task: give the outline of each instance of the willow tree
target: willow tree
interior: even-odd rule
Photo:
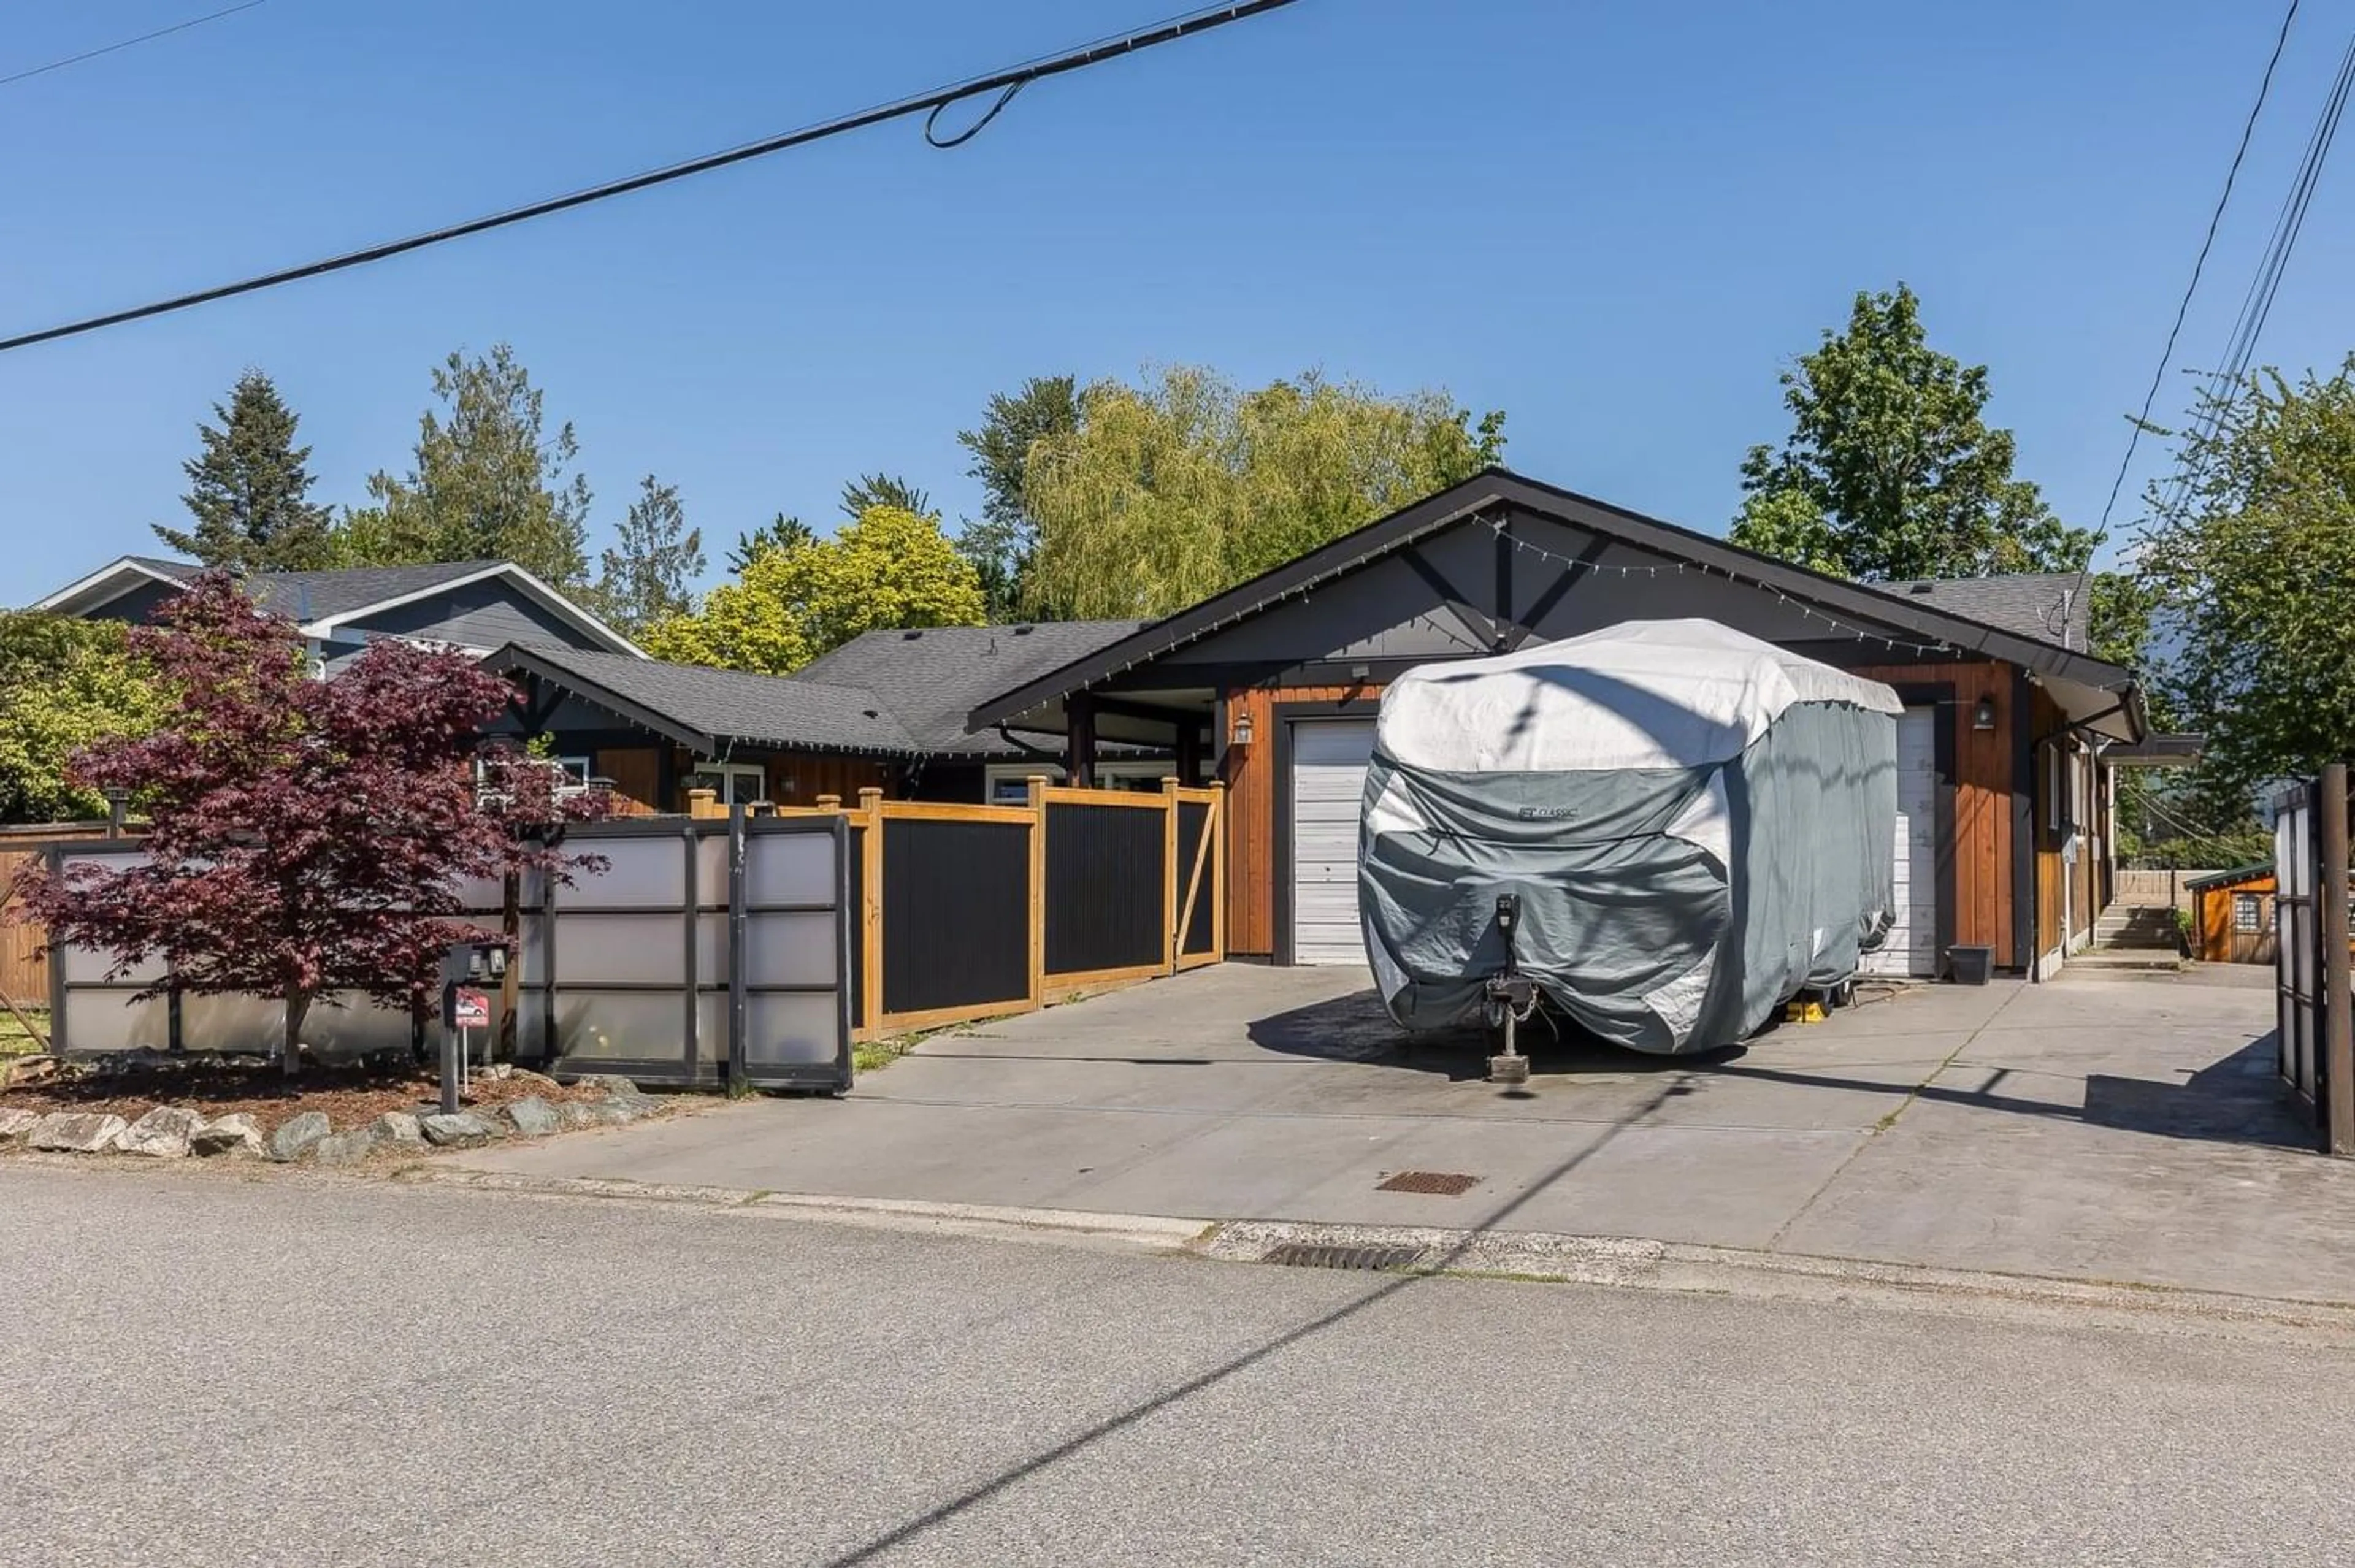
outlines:
[[[1314,372],[1248,392],[1205,368],[1178,367],[1142,388],[1107,380],[1084,389],[1076,427],[1036,441],[1025,464],[1025,508],[1036,529],[1035,553],[1026,587],[1030,613],[1053,618],[1157,617],[1225,589],[1479,471],[1502,454],[1504,415],[1494,411],[1477,420],[1438,389],[1389,397],[1359,383],[1330,381]]]

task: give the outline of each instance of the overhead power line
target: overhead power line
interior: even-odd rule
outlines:
[[[242,0],[242,3],[40,65],[0,77],[1,88],[81,63],[222,19],[264,4],[266,0]]]
[[[2204,402],[2196,414],[2186,446],[2195,447],[2220,424],[2229,389],[2237,387],[2246,377],[2296,247],[2317,186],[2330,152],[2355,79],[2355,35],[2350,37],[2264,250],[2236,316],[2222,359],[2208,378]],[[2179,462],[2165,502],[2168,509],[2179,503],[2195,478],[2188,464]]]
[[[2130,430],[2129,440],[2104,507],[2092,549],[2097,549],[2108,534],[2111,517],[2143,431],[2146,427],[2218,230],[2298,8],[2300,0],[2290,0],[2263,74],[2258,91],[2243,127],[2226,177],[2200,244],[2191,275],[2175,314],[2138,416]],[[2081,571],[2078,588],[2082,592],[2084,573]]]
[[[741,145],[454,224],[257,276],[0,340],[2,353],[327,274],[602,201],[918,113],[925,113],[925,138],[934,147],[954,147],[970,139],[1028,85],[1282,8],[1295,0],[1239,0],[1178,16],[1142,28]],[[976,123],[944,138],[934,133],[942,112],[964,100],[996,94]]]

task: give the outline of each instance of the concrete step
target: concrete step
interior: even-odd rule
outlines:
[[[2183,963],[2171,948],[2164,952],[2153,949],[2093,948],[2068,957],[2065,968],[2085,967],[2097,970],[2133,973],[2156,973],[2177,972],[2184,967]]]

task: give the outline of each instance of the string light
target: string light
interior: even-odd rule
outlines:
[[[1774,592],[1777,605],[1797,609],[1806,622],[1821,622],[1830,634],[1845,635],[1859,644],[1881,643],[1887,652],[1904,651],[1916,656],[1954,656],[1961,652],[1951,644],[1913,642],[1844,624],[1762,581],[1744,577],[1732,569],[1721,566],[1714,568],[1732,582],[1746,582],[1764,591]],[[1639,572],[1647,578],[1657,578],[1657,565],[1617,565],[1568,556],[1530,542],[1508,530],[1507,520],[1500,517],[1490,521],[1491,531],[1518,551],[1558,565],[1567,571],[1610,572],[1623,580]],[[1710,563],[1690,562],[1705,576],[1712,571]],[[1683,574],[1686,563],[1678,563],[1678,574]]]

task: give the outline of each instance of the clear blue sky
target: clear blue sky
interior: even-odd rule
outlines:
[[[451,347],[509,340],[580,438],[603,532],[646,471],[677,484],[712,549],[782,507],[820,522],[846,476],[883,467],[927,485],[953,520],[978,507],[955,437],[992,393],[1039,371],[1124,377],[1152,362],[1205,362],[1249,383],[1313,366],[1398,390],[1428,384],[1509,414],[1509,462],[1528,474],[1712,531],[1731,517],[1743,448],[1783,432],[1775,372],[1866,288],[1911,282],[1939,347],[1992,368],[1994,421],[2018,430],[2021,468],[2074,523],[2096,517],[2279,17],[2273,3],[2111,0],[1931,6],[1855,0],[1657,7],[1518,0],[1305,0],[1288,11],[1035,88],[970,146],[940,154],[899,124],[381,266],[0,357],[0,602],[22,603],[151,540],[148,523],[175,521],[196,422],[245,365],[265,368],[301,412],[325,500],[357,501],[370,469],[405,467],[432,364]],[[277,0],[225,21],[0,91],[9,199],[0,264],[0,329],[17,331],[395,235],[770,133],[1158,17],[1172,0],[862,0],[859,5],[622,5],[613,0]],[[2350,26],[2355,0],[2310,0],[2301,16],[2180,355],[2195,367],[2215,360]],[[2355,342],[2350,151],[2325,177],[2261,356],[2292,367],[2334,364]],[[204,11],[207,0],[9,7],[0,74]],[[2159,411],[2179,410],[2189,383],[2171,375]]]

